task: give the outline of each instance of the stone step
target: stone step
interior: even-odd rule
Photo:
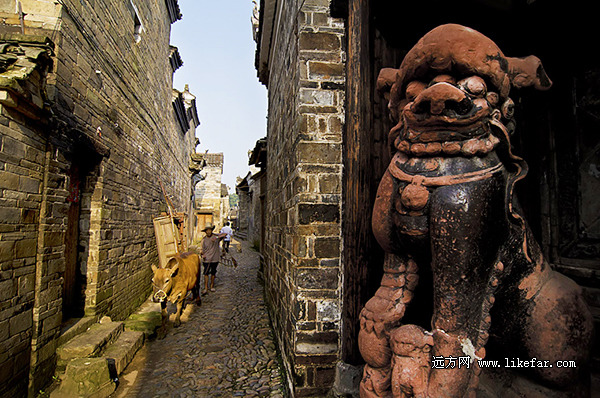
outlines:
[[[61,346],[78,335],[83,333],[91,326],[98,321],[98,317],[94,316],[82,317],[84,318],[72,319],[70,320],[62,327],[60,335],[57,342],[57,346]]]
[[[151,301],[151,295],[139,308],[136,312],[128,317],[125,321],[125,330],[138,331],[144,332],[146,339],[154,339],[157,335],[157,329],[161,326],[162,322],[161,310],[160,303],[155,303]]]
[[[110,368],[106,358],[77,358],[69,361],[59,387],[50,393],[50,398],[71,398],[75,397],[98,398],[107,398],[115,391],[116,385],[114,379],[110,374]]]
[[[138,331],[123,331],[117,340],[112,343],[104,352],[101,356],[107,359],[111,371],[111,375],[114,379],[119,376],[134,357],[136,353],[144,344],[144,332]]]
[[[94,324],[85,332],[75,337],[57,349],[58,362],[57,367],[64,367],[69,360],[76,358],[92,357],[99,356],[107,345],[118,337],[124,329],[124,323],[108,321]]]

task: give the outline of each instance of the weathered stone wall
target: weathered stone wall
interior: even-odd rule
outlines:
[[[222,225],[225,225],[225,222],[227,222],[229,218],[230,212],[229,195],[227,185],[222,183],[221,186],[221,200],[220,204],[221,222]]]
[[[190,186],[188,159],[196,140],[192,130],[182,131],[175,121],[171,105],[172,93],[172,70],[169,64],[169,47],[170,25],[164,0],[125,2],[115,1],[95,2],[94,7],[75,1],[65,2],[67,6],[63,11],[60,37],[57,41],[57,61],[55,71],[55,89],[53,99],[62,117],[95,136],[112,151],[100,169],[102,186],[97,199],[102,201],[102,210],[99,219],[101,233],[98,251],[98,262],[88,261],[87,268],[96,268],[100,277],[96,284],[88,284],[89,297],[86,307],[97,312],[106,312],[119,319],[126,315],[132,298],[141,296],[148,287],[136,282],[150,273],[142,266],[155,259],[152,220],[164,203],[157,179],[162,182],[176,209],[183,212],[189,209]],[[135,38],[135,15],[142,24],[139,43]],[[127,284],[115,285],[116,279],[129,279]],[[102,300],[106,296],[112,296],[110,300]],[[143,258],[139,253],[147,253]]]
[[[48,64],[51,47],[42,40],[26,44],[45,52],[31,63],[32,72],[23,74],[25,81],[17,85],[23,88],[21,95],[9,89],[8,76],[15,71],[2,68],[0,88],[0,396],[17,396],[27,389],[30,355],[33,331],[34,303],[36,299],[36,263],[38,256],[38,238],[41,234],[39,222],[41,213],[46,210],[41,190],[50,174],[43,172],[51,159],[46,152],[46,137],[41,132],[48,128],[48,118],[43,110],[45,74]],[[60,305],[48,302],[48,315],[44,320],[44,327],[50,331],[60,325]],[[55,257],[61,246],[60,237],[50,232],[42,236],[46,245],[45,254],[47,258]],[[4,35],[2,42],[17,53],[25,50],[17,42],[7,43],[8,35]],[[60,284],[53,280],[48,287],[51,302],[54,291],[60,291]],[[15,69],[28,62],[23,55],[16,62]],[[47,267],[55,268],[56,263],[49,261]],[[34,120],[23,114],[40,116]],[[60,209],[56,209],[56,217],[60,219]],[[36,97],[41,101],[27,101]]]
[[[267,144],[267,165],[266,240],[264,247],[266,291],[274,325],[292,390],[296,396],[323,396],[329,391],[334,377],[334,367],[339,355],[340,302],[341,292],[340,252],[341,162],[342,126],[344,122],[344,23],[329,16],[329,0],[281,1],[271,45],[273,55],[269,62],[268,78],[269,110]]]
[[[239,185],[236,188],[236,192],[238,196],[239,200],[238,204],[237,221],[237,226],[236,235],[243,239],[247,239],[248,235],[250,201],[249,187],[247,186],[246,179],[243,179],[245,187],[241,189]]]
[[[21,0],[24,14],[25,35],[49,35],[55,44],[52,68],[47,78],[47,100],[54,114],[46,126],[2,106],[0,164],[0,256],[2,260],[0,330],[0,394],[22,395],[30,372],[30,391],[36,391],[49,381],[54,369],[56,341],[63,318],[63,285],[67,251],[75,249],[77,258],[77,278],[82,300],[72,304],[90,315],[108,315],[115,319],[125,319],[150,293],[150,264],[158,261],[152,219],[166,208],[159,179],[177,210],[189,212],[191,191],[189,156],[195,146],[194,123],[185,132],[176,121],[172,105],[172,73],[169,42],[171,20],[164,0],[130,1],[105,0],[92,3],[68,0],[62,2]],[[0,21],[5,31],[21,32],[14,2],[7,1],[0,8]],[[75,202],[80,202],[79,215],[70,213]],[[67,235],[74,221],[80,233]],[[77,174],[82,180],[79,186],[75,183]]]
[[[23,26],[25,29],[25,34],[42,34],[54,40],[57,34],[56,30],[61,20],[62,7],[57,1],[51,0],[20,0],[23,13]],[[0,26],[3,32],[18,33],[22,33],[20,16],[17,13],[17,0],[0,0]]]
[[[249,242],[257,247],[260,247],[261,238],[260,234],[261,230],[261,196],[265,195],[261,190],[261,178],[265,178],[264,175],[258,175],[254,174],[249,180],[248,226],[248,234],[247,238]]]
[[[213,214],[213,223],[217,228],[221,228],[223,215],[222,212],[223,205],[221,195],[221,184],[224,158],[223,153],[208,153],[203,155],[203,157],[206,163],[201,173],[206,177],[196,184],[195,191],[196,209],[202,212],[209,212]],[[196,237],[196,239],[201,239],[201,237]]]

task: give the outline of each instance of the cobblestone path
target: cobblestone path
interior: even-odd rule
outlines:
[[[238,253],[232,246],[232,252],[238,261],[238,268],[219,266],[215,286],[217,292],[210,292],[204,297],[201,307],[191,304],[187,306],[182,316],[182,326],[173,329],[171,322],[166,339],[147,342],[121,377],[120,384],[112,397],[279,397],[283,397],[283,387],[272,334],[263,297],[263,289],[257,278],[259,255],[242,240],[242,253]]]

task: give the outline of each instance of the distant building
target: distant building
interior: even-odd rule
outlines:
[[[236,232],[238,224],[239,201],[239,196],[235,192],[228,195],[229,199],[230,212],[229,213],[229,219],[231,223],[231,226]],[[237,180],[239,177],[235,179]]]
[[[221,216],[221,222],[224,226],[226,222],[229,221],[230,213],[230,203],[228,189],[226,184],[222,183],[221,186],[221,206],[220,210]]]
[[[249,172],[244,178],[238,178],[236,188],[236,192],[239,197],[236,228],[237,226],[236,237],[243,239],[247,239],[248,233],[249,221],[251,216],[250,211],[250,206],[251,200],[249,188],[249,180],[252,174],[253,173]]]
[[[248,241],[262,252],[265,239],[265,199],[267,191],[266,165],[266,137],[256,141],[255,148],[250,152],[249,164],[255,172],[248,179],[248,201],[248,217],[249,221],[248,230]]]
[[[201,155],[204,165],[202,173],[203,179],[196,184],[195,191],[195,205],[196,223],[194,235],[195,240],[200,240],[203,236],[202,230],[207,222],[213,223],[217,228],[221,228],[224,221],[228,216],[229,204],[228,206],[227,188],[223,189],[222,178],[224,157],[222,153],[206,153]]]

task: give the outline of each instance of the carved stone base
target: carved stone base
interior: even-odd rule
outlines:
[[[337,362],[334,385],[330,394],[334,397],[355,398],[359,398],[359,386],[363,373],[363,366],[354,366],[341,361]]]

